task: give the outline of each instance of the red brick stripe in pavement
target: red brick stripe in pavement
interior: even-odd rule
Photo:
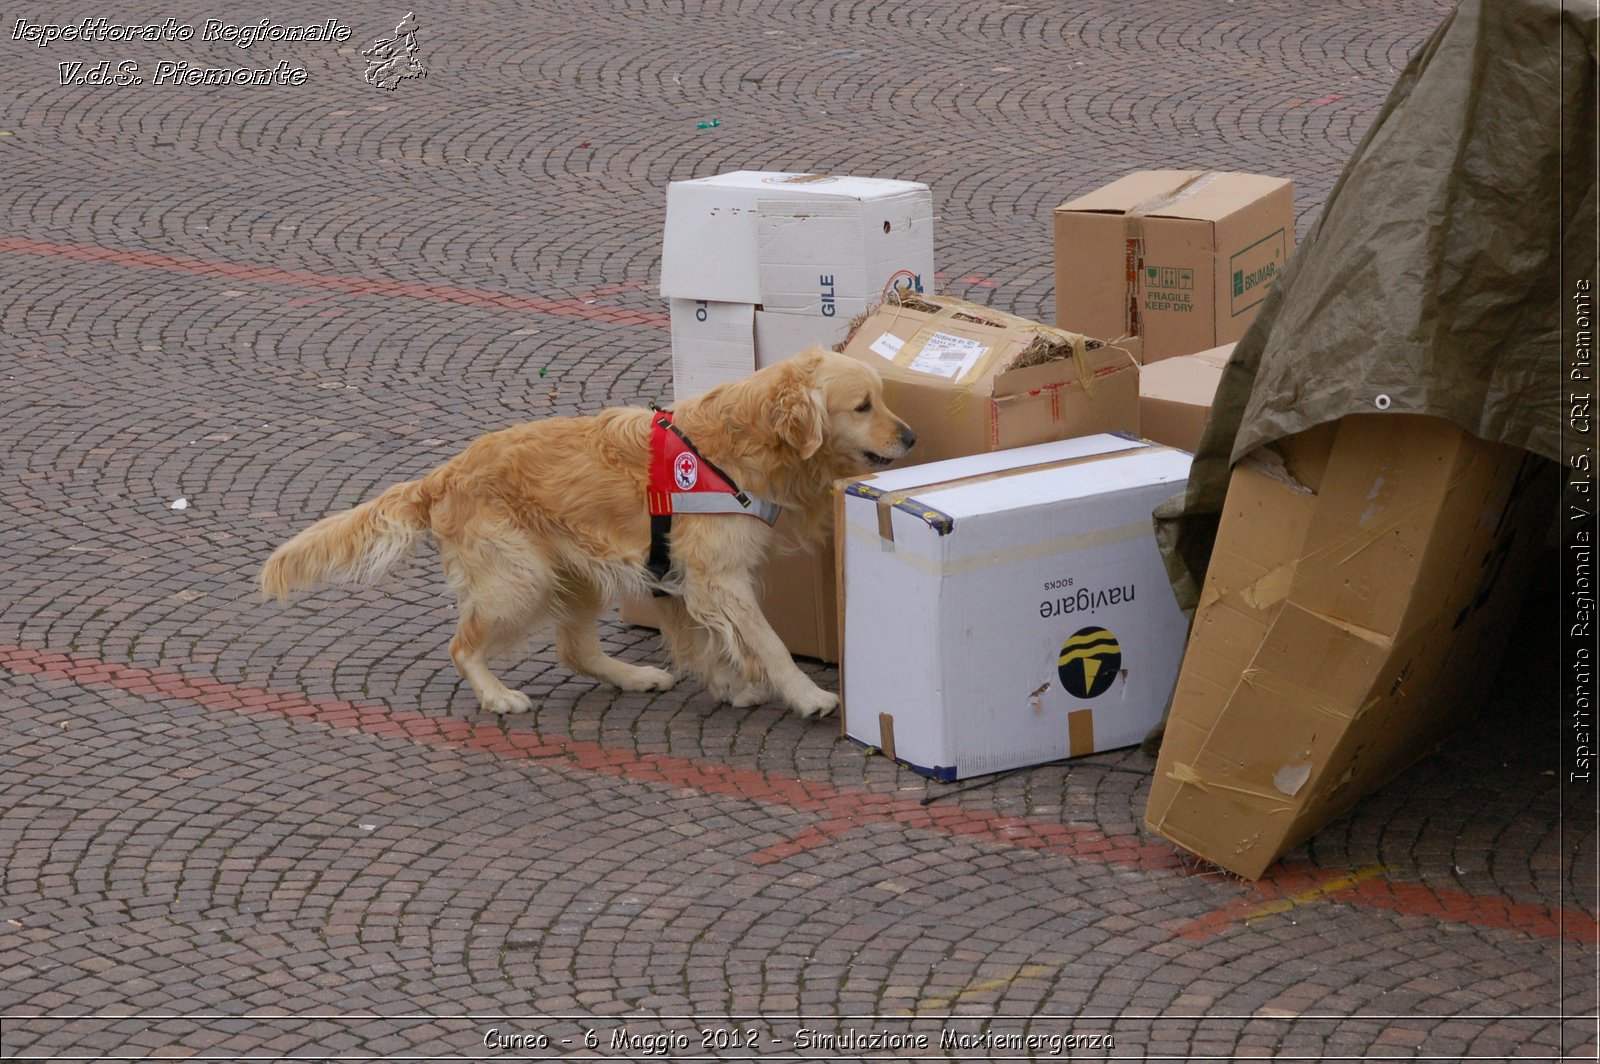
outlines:
[[[1398,882],[1368,870],[1355,873],[1279,865],[1270,877],[1249,885],[1249,894],[1180,927],[1174,936],[1193,941],[1204,941],[1238,925],[1314,902],[1334,901],[1482,927],[1514,930],[1537,937],[1560,938],[1587,945],[1600,944],[1600,927],[1593,916],[1571,909],[1557,909],[1490,896],[1477,895],[1410,882]]]
[[[105,248],[89,245],[0,237],[0,253],[31,256],[224,279],[239,282],[336,291],[348,295],[370,295],[440,302],[484,308],[659,328],[666,328],[670,324],[667,314],[591,304],[583,299],[551,299],[445,285],[395,281],[182,257],[139,250]],[[300,305],[314,300],[296,299],[289,304]]]
[[[1173,873],[1183,866],[1170,847],[1046,821],[919,802],[708,762],[635,752],[586,741],[503,729],[499,723],[477,723],[370,704],[316,698],[56,652],[0,644],[0,670],[91,687],[108,687],[155,699],[177,699],[213,708],[310,721],[371,736],[398,738],[435,746],[479,751],[516,760],[558,759],[569,766],[638,783],[670,785],[817,814],[822,820],[791,838],[752,855],[752,863],[765,864],[790,857],[866,824],[893,822],[905,828],[975,839],[1094,862]],[[1299,904],[1323,898],[1442,920],[1590,943],[1600,941],[1595,918],[1574,910],[1560,910],[1377,877],[1346,876],[1353,884],[1345,887],[1336,872],[1287,868],[1248,888],[1254,893],[1178,928],[1176,936],[1203,940],[1245,920],[1280,898]]]

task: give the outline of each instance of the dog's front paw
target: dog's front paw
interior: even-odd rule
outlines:
[[[720,674],[711,678],[707,683],[708,693],[718,702],[728,704],[735,708],[748,708],[763,704],[770,698],[770,691],[765,684],[758,682],[750,682],[731,674]]]
[[[792,709],[799,715],[805,718],[816,716],[828,716],[839,706],[839,696],[814,686],[808,691],[798,692],[787,699]]]
[[[619,686],[624,690],[632,692],[649,692],[670,690],[677,681],[674,674],[666,670],[654,667],[642,666],[629,666],[626,672],[619,675]]]
[[[512,715],[526,713],[531,709],[532,702],[528,696],[520,692],[507,689],[501,692],[484,695],[481,699],[482,708],[486,711],[501,715]]]

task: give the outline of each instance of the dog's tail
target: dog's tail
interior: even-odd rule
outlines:
[[[293,592],[328,583],[373,583],[413,551],[417,541],[430,527],[430,502],[419,480],[393,486],[375,498],[352,509],[322,519],[281,546],[268,559],[261,572],[260,585],[264,596],[285,602]]]

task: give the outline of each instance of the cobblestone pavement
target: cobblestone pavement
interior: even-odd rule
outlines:
[[[445,653],[453,615],[429,551],[390,587],[326,591],[288,609],[259,603],[252,581],[269,548],[314,518],[427,469],[481,432],[520,420],[669,395],[665,304],[654,294],[665,183],[740,167],[817,170],[926,179],[937,198],[937,257],[946,290],[1049,321],[1053,318],[1049,209],[1129,169],[1173,165],[1257,170],[1293,177],[1303,232],[1402,64],[1448,10],[1421,0],[928,3],[803,0],[446,4],[416,11],[423,76],[386,90],[367,83],[361,52],[405,15],[404,5],[278,2],[269,13],[282,24],[341,20],[348,41],[235,44],[201,39],[221,3],[13,5],[0,41],[0,540],[0,1005],[6,1058],[729,1057],[981,1056],[1384,1058],[1595,1057],[1596,849],[1592,795],[1561,788],[1552,629],[1535,610],[1521,624],[1485,718],[1251,885],[1202,870],[1139,825],[1152,761],[1132,750],[1017,774],[974,790],[932,785],[840,739],[834,723],[716,705],[697,687],[626,696],[566,673],[539,644],[506,670],[536,709],[504,724],[479,714]],[[35,44],[14,27],[91,17],[196,27],[192,40]],[[303,84],[241,87],[175,85],[180,65],[304,68]],[[661,660],[655,634],[612,624],[606,641],[627,660]],[[143,85],[62,85],[101,63],[136,62]]]

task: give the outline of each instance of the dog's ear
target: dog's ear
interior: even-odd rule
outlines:
[[[827,423],[825,399],[821,390],[813,386],[810,373],[802,360],[797,359],[787,366],[790,370],[780,388],[775,391],[769,408],[770,422],[778,439],[784,444],[795,449],[802,458],[809,459],[821,449],[825,438]]]

